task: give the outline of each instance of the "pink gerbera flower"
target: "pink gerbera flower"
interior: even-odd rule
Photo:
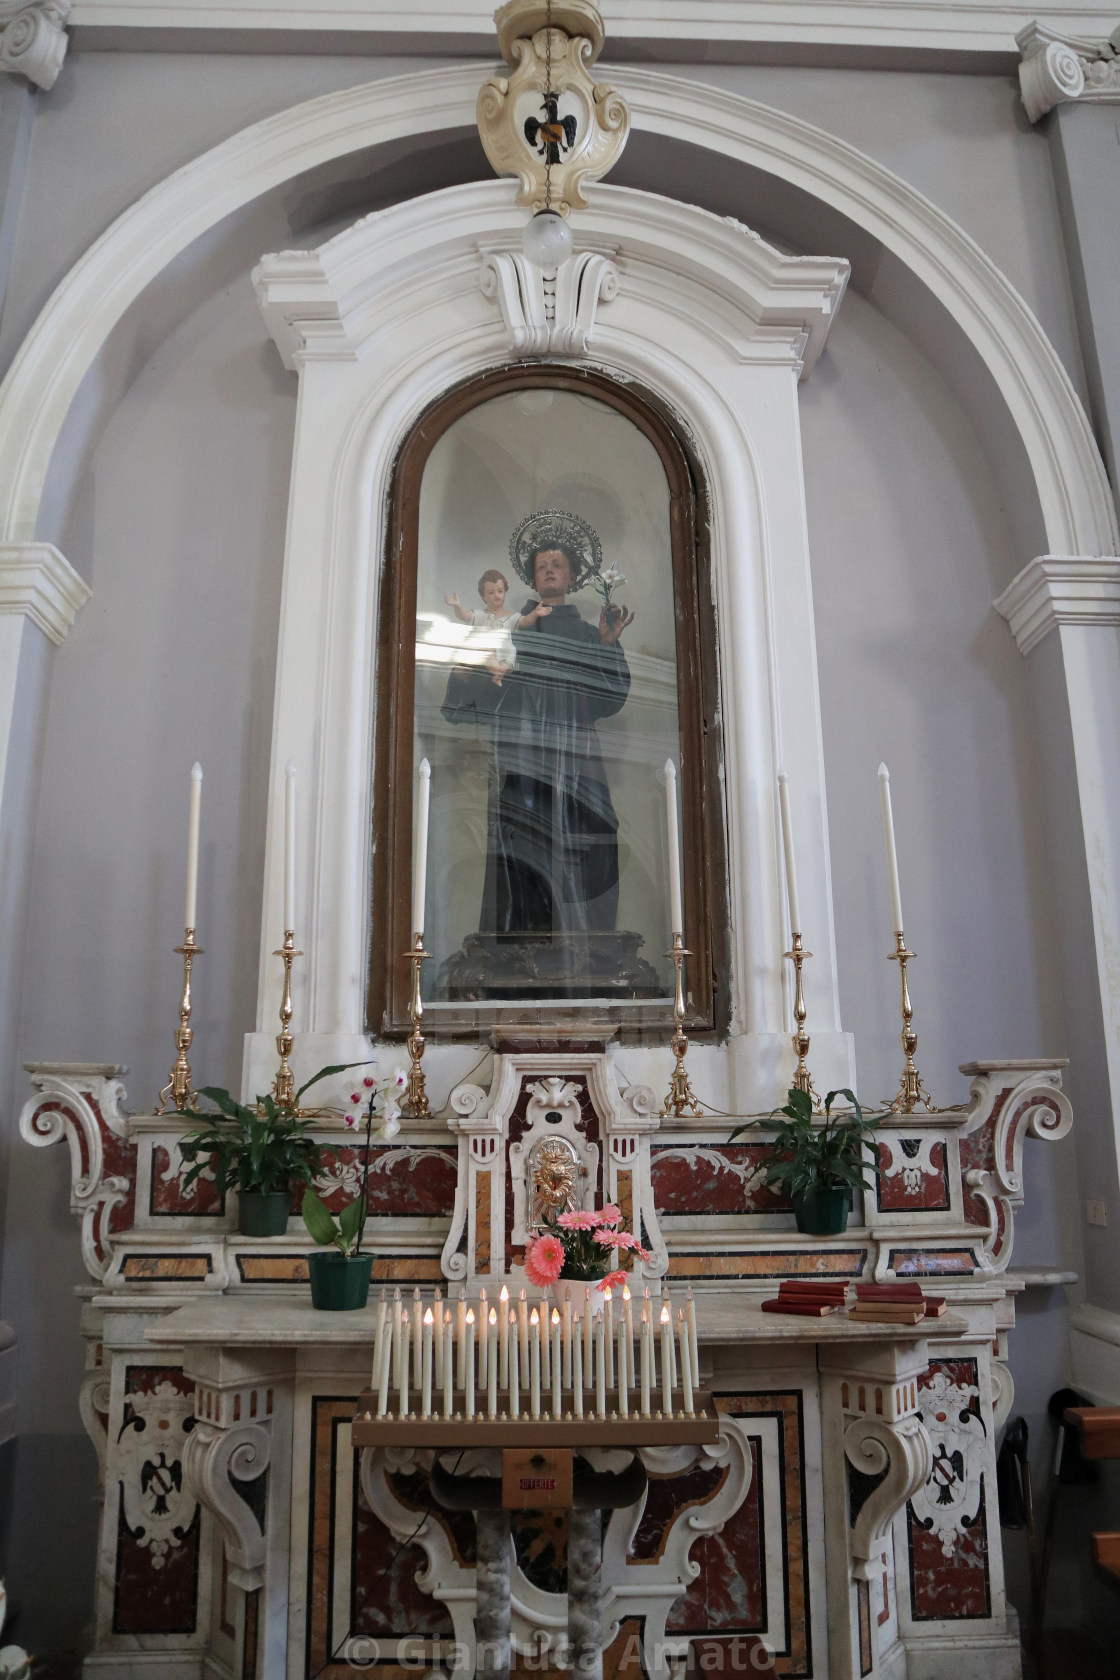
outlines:
[[[621,1224],[623,1216],[620,1208],[614,1204],[608,1204],[598,1213],[596,1222],[601,1225],[616,1227]]]
[[[527,1247],[524,1268],[526,1276],[536,1288],[548,1288],[559,1278],[566,1257],[563,1243],[557,1236],[547,1234],[535,1240]]]
[[[558,1216],[557,1223],[563,1228],[569,1230],[591,1230],[602,1223],[602,1216],[592,1211],[584,1211],[575,1210],[562,1213]]]
[[[594,1240],[605,1247],[612,1248],[616,1246],[618,1233],[610,1229],[597,1229],[594,1233]]]
[[[613,1290],[619,1288],[628,1281],[626,1271],[617,1270],[610,1273],[596,1284],[597,1291],[602,1292],[609,1288]]]

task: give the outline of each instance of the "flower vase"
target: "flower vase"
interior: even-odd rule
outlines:
[[[605,1293],[597,1287],[599,1280],[572,1279],[560,1277],[554,1286],[557,1303],[562,1312],[565,1300],[570,1302],[573,1317],[577,1315],[583,1318],[589,1311],[593,1317],[603,1312],[605,1303]]]

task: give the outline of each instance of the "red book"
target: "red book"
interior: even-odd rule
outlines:
[[[822,1301],[820,1305],[806,1300],[782,1299],[771,1299],[761,1303],[761,1310],[765,1312],[798,1316],[821,1317],[837,1312],[839,1308],[839,1303]]]
[[[903,1282],[886,1284],[866,1283],[856,1283],[857,1298],[872,1300],[878,1299],[889,1300],[919,1300],[924,1297],[920,1282]]]
[[[927,1296],[924,1299],[926,1316],[943,1316],[947,1309],[946,1298]]]
[[[778,1291],[782,1294],[793,1293],[830,1294],[845,1295],[847,1287],[846,1282],[827,1280],[781,1280]]]

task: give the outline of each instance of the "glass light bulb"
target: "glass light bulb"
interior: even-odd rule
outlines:
[[[573,236],[570,226],[556,211],[544,210],[536,213],[524,228],[522,238],[523,252],[528,260],[542,269],[554,269],[571,255],[573,247]]]

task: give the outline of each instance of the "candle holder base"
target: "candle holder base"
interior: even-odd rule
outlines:
[[[272,954],[282,958],[284,966],[284,982],[280,1011],[281,1031],[276,1040],[280,1063],[272,1085],[272,1093],[277,1106],[283,1113],[291,1115],[295,1110],[294,1074],[289,1059],[295,1043],[290,1027],[293,1011],[291,988],[291,973],[294,959],[304,954],[294,948],[294,930],[286,929],[282,947]]]
[[[929,1097],[914,1060],[918,1039],[912,1027],[913,1008],[908,989],[907,964],[917,954],[907,949],[904,933],[896,932],[896,950],[889,954],[889,959],[899,963],[901,999],[900,1008],[903,1024],[900,1041],[904,1057],[904,1065],[898,1090],[888,1106],[888,1112],[894,1114],[912,1114],[917,1108],[929,1113],[939,1112]]]
[[[675,1061],[666,1097],[659,1117],[691,1115],[697,1118],[703,1117],[703,1109],[693,1091],[684,1065],[688,1047],[688,1039],[684,1029],[685,1008],[683,971],[686,957],[692,954],[683,946],[683,935],[674,932],[672,949],[666,954],[672,958],[675,968],[674,1013],[675,1030],[671,1045]]]
[[[425,1047],[425,1040],[421,1030],[423,1010],[420,981],[421,963],[431,955],[423,950],[422,933],[416,932],[411,950],[406,955],[412,969],[409,1011],[412,1027],[407,1043],[411,1063],[403,1109],[411,1118],[430,1118],[430,1109],[426,1093],[426,1078],[421,1065]]]
[[[184,972],[179,1011],[180,1020],[174,1036],[177,1054],[171,1072],[168,1084],[160,1091],[155,1108],[156,1115],[164,1114],[169,1103],[176,1112],[184,1112],[195,1107],[198,1099],[193,1084],[188,1054],[193,1038],[193,1030],[190,1025],[192,1009],[191,986],[191,973],[194,958],[204,952],[196,945],[194,928],[187,927],[182,945],[175,948],[175,953],[184,956]]]
[[[804,998],[802,963],[813,954],[803,948],[802,935],[798,932],[792,935],[792,948],[783,955],[793,962],[795,973],[795,989],[794,1014],[796,1029],[793,1035],[793,1047],[798,1061],[793,1082],[794,1087],[808,1095],[815,1111],[823,1112],[822,1101],[814,1086],[807,1064],[807,1058],[811,1041],[805,1030],[807,1011]]]

